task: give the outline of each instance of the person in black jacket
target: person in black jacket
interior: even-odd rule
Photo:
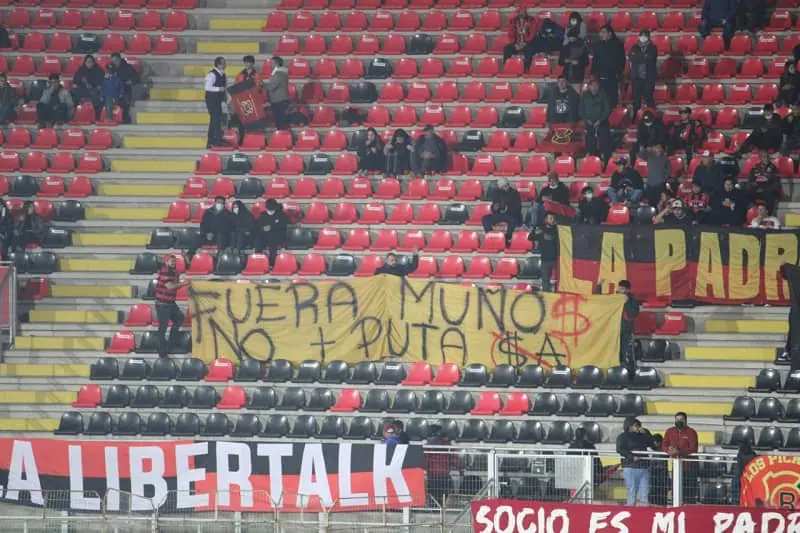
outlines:
[[[587,185],[581,191],[581,198],[578,204],[578,219],[579,223],[598,225],[602,224],[606,218],[608,210],[608,204],[600,198],[595,197],[594,192],[591,186]]]
[[[698,184],[703,191],[713,195],[723,190],[724,181],[726,177],[724,170],[715,160],[710,150],[705,150],[700,153],[701,160],[701,164],[696,167],[692,180],[692,184]]]
[[[649,462],[644,454],[653,447],[652,437],[649,431],[643,428],[640,421],[634,417],[627,417],[624,422],[624,431],[617,437],[616,444],[617,453],[621,456],[624,480],[627,491],[627,505],[632,506],[636,505],[647,506],[649,502]]]
[[[797,70],[797,63],[795,59],[786,60],[784,71],[780,78],[779,86],[780,92],[778,97],[777,104],[789,106],[795,105],[798,101],[798,96],[800,93],[800,74]]]
[[[558,124],[573,124],[578,121],[579,103],[579,97],[576,91],[567,83],[567,80],[563,75],[559,77],[555,86],[550,88],[547,107],[547,121],[549,125]]]
[[[771,160],[769,154],[765,149],[759,152],[759,162],[752,167],[749,178],[749,189],[752,203],[764,203],[770,215],[774,215],[776,206],[782,195],[782,186],[778,169]]]
[[[668,461],[666,456],[659,456],[654,458],[650,461],[649,472],[650,480],[649,503],[656,506],[666,507],[668,504],[668,491],[670,484]],[[663,441],[663,436],[660,434],[654,434],[652,438],[652,450],[656,451],[660,451]]]
[[[559,56],[559,65],[563,65],[563,74],[569,83],[574,84],[582,84],[584,80],[586,68],[589,62],[589,51],[584,39],[580,37],[578,28],[574,28],[567,31],[566,43],[562,46]]]
[[[410,439],[404,428],[404,423],[400,420],[393,420],[392,424],[398,444],[410,444]]]
[[[743,225],[745,221],[748,202],[746,193],[735,187],[735,178],[729,177],[725,177],[722,190],[714,192],[711,197],[711,212],[707,218],[707,223],[723,226],[739,227]]]
[[[358,169],[360,174],[364,175],[375,172],[382,172],[386,165],[383,142],[377,132],[374,128],[368,128],[364,142],[358,149]]]
[[[569,189],[560,180],[557,172],[550,172],[548,176],[548,180],[542,187],[537,197],[537,201],[533,202],[529,211],[528,216],[529,222],[531,227],[536,228],[541,224],[545,214],[544,203],[547,201],[555,202],[566,206],[570,205],[569,196]]]
[[[375,272],[376,275],[383,274],[393,275],[400,277],[404,277],[413,272],[417,269],[419,262],[419,258],[416,248],[412,250],[413,256],[411,261],[404,263],[398,262],[397,254],[391,253],[387,254],[383,265],[377,268]]]
[[[0,125],[15,118],[15,108],[19,99],[15,89],[8,84],[7,75],[4,73],[0,73]]]
[[[274,199],[268,199],[266,202],[266,209],[260,215],[256,222],[256,226],[254,231],[255,249],[258,253],[263,253],[268,249],[269,262],[271,267],[274,266],[278,249],[285,245],[286,241],[288,222],[288,217],[284,212],[281,205]]]
[[[390,141],[384,147],[384,153],[386,157],[386,166],[385,173],[386,177],[394,177],[408,173],[411,169],[411,160],[414,149],[411,139],[405,130],[401,128],[395,131]]]
[[[627,280],[621,280],[617,286],[617,294],[624,295],[626,299],[623,310],[620,333],[620,365],[628,369],[630,376],[633,376],[636,364],[634,353],[634,344],[635,322],[639,314],[640,308],[640,304],[634,297],[631,290],[631,283]]]
[[[607,96],[612,109],[616,107],[619,101],[619,87],[625,67],[626,60],[624,46],[622,42],[616,35],[611,25],[605,25],[599,31],[599,41],[594,43],[593,48],[591,73],[598,81],[602,90]]]
[[[227,248],[230,242],[231,233],[233,228],[232,214],[226,209],[225,202],[225,198],[221,196],[216,196],[214,205],[205,211],[201,220],[200,229],[204,240],[203,245],[207,244],[216,245],[220,252]]]
[[[649,148],[656,145],[664,145],[666,141],[666,130],[664,125],[662,119],[651,111],[647,110],[642,114],[642,118],[637,125],[637,137],[636,142],[632,143],[630,150],[630,160],[632,164],[639,155],[640,148]]]
[[[14,225],[13,236],[13,243],[15,248],[23,252],[27,246],[32,244],[40,246],[46,236],[48,228],[47,223],[35,212],[34,203],[31,201],[26,201],[23,206],[22,212],[18,215]]]
[[[111,64],[110,68],[114,70],[122,83],[123,88],[121,97],[118,103],[122,111],[123,119],[123,123],[127,124],[131,124],[130,109],[133,103],[133,87],[139,83],[140,77],[137,71],[122,57],[120,53],[113,53],[111,56]]]
[[[794,151],[800,149],[800,103],[796,103],[791,106],[790,111],[783,120],[783,131],[785,138],[782,152],[784,155],[788,155]]]
[[[425,126],[423,135],[416,141],[412,157],[412,166],[415,173],[421,175],[436,173],[441,173],[447,171],[448,158],[447,147],[443,139],[434,132],[433,126]]]
[[[2,249],[2,256],[0,259],[7,260],[9,251],[12,244],[14,225],[14,219],[11,210],[6,203],[4,199],[0,198],[0,246]]]
[[[736,12],[736,28],[747,32],[754,33],[760,28],[764,26],[766,15],[766,4],[764,0],[739,0]]]
[[[564,34],[563,28],[549,17],[546,17],[536,33],[533,43],[534,53],[548,54],[552,54],[560,50]]]
[[[700,120],[691,120],[691,108],[686,107],[680,110],[680,120],[674,123],[670,128],[667,142],[668,152],[670,155],[680,150],[686,151],[687,160],[691,160],[695,152],[702,144],[706,140],[707,134],[706,129]]]
[[[704,39],[710,35],[712,28],[721,27],[724,41],[725,49],[729,48],[731,40],[735,32],[735,21],[737,6],[737,0],[704,0],[701,13],[700,34]]]
[[[774,106],[771,104],[764,105],[761,119],[742,145],[736,154],[740,156],[754,149],[760,150],[775,151],[780,150],[783,140],[783,134],[784,126],[782,120],[778,114],[774,112]]]
[[[650,40],[650,32],[642,29],[639,33],[639,42],[629,51],[630,71],[630,77],[632,86],[633,106],[633,116],[636,117],[642,103],[651,108],[655,108],[654,92],[657,73],[657,48]]]
[[[497,188],[492,191],[490,195],[491,205],[491,212],[483,217],[482,222],[485,232],[491,231],[496,224],[506,223],[506,228],[505,236],[507,244],[509,244],[514,231],[522,222],[521,205],[521,198],[518,191],[510,186],[509,180],[500,177],[497,181]]]
[[[252,235],[255,223],[253,215],[241,201],[237,200],[233,204],[231,211],[232,227],[231,244],[234,249],[241,251],[250,246],[252,239]]]
[[[96,120],[100,120],[103,112],[104,104],[100,89],[102,83],[105,75],[103,68],[98,65],[93,55],[86,55],[82,65],[75,73],[73,77],[74,88],[72,92],[74,101],[79,104],[82,100],[88,100],[93,104],[96,114]]]
[[[642,177],[635,168],[628,163],[628,160],[623,157],[616,160],[617,169],[612,175],[610,185],[607,194],[612,203],[617,204],[622,203],[627,205],[630,202],[639,202],[643,196],[644,190],[644,182]]]
[[[550,293],[553,289],[551,279],[552,275],[556,268],[558,260],[559,248],[558,230],[554,213],[547,212],[544,216],[544,224],[534,228],[529,234],[528,239],[535,243],[537,252],[538,250],[541,260],[541,276],[542,290]]]

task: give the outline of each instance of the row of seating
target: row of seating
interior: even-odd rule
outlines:
[[[758,450],[775,450],[779,449],[783,451],[800,451],[800,427],[792,427],[785,439],[781,428],[772,426],[763,427],[760,432],[756,440],[754,428],[748,425],[744,426],[736,426],[731,433],[730,437],[723,445],[724,448],[737,449],[746,442],[752,445]]]
[[[167,9],[171,8],[180,9],[195,9],[199,4],[198,0],[14,0],[14,5],[16,10],[27,8],[39,7],[44,8],[60,8],[64,7],[75,8],[87,8],[92,7],[102,9],[113,9],[119,7],[125,9],[140,9],[144,7],[152,9]]]
[[[0,146],[7,149],[25,149],[30,148],[40,150],[49,150],[53,149],[66,150],[105,150],[113,147],[114,141],[110,130],[103,128],[94,129],[87,134],[83,129],[72,127],[65,128],[58,131],[54,128],[44,128],[35,130],[35,136],[30,129],[23,127],[14,127],[4,133],[0,129]]]
[[[739,396],[734,400],[730,414],[723,418],[729,421],[743,421],[772,422],[776,421],[793,422],[800,422],[800,399],[792,399],[785,406],[778,398],[772,397],[762,398],[757,404],[755,399],[749,396]],[[800,378],[786,382],[785,390],[800,389]]]
[[[100,8],[91,9],[85,12],[74,8],[68,8],[62,11],[56,11],[52,8],[42,8],[34,11],[19,7],[10,9],[4,20],[5,27],[12,29],[20,29],[29,28],[37,30],[80,30],[95,31],[102,30],[125,31],[133,30],[146,31],[182,31],[188,29],[188,15],[183,11],[170,11],[162,18],[162,12],[152,7],[142,12],[139,16],[129,9],[139,9],[141,7],[118,9],[111,18],[107,10]],[[181,7],[176,9],[186,9]]]
[[[0,196],[23,197],[37,196],[43,198],[54,198],[62,196],[66,198],[83,198],[93,194],[93,184],[87,176],[76,176],[69,180],[69,185],[67,186],[63,177],[49,175],[39,179],[29,175],[21,175],[14,177],[9,181],[8,177],[0,175]],[[64,215],[80,206],[72,204],[65,206],[63,204],[55,207],[56,217],[62,220],[76,219],[74,215],[64,216],[59,216],[57,211],[62,210]],[[11,197],[7,201],[13,212],[21,208],[23,203]],[[52,209],[42,207],[48,212]],[[39,205],[46,206],[45,202]],[[82,218],[82,208],[81,215],[78,219]]]
[[[768,393],[783,392],[787,393],[800,392],[800,370],[796,370],[787,374],[785,382],[782,381],[781,373],[778,369],[772,368],[763,368],[756,376],[755,385],[747,390],[752,393]]]
[[[143,55],[147,54],[160,55],[173,55],[179,53],[179,42],[176,36],[168,34],[160,34],[152,40],[147,33],[135,33],[128,40],[120,33],[110,33],[102,41],[99,52],[107,54],[120,53],[124,52],[131,55]],[[11,41],[12,47],[27,53],[37,53],[45,51],[67,53],[73,49],[72,37],[68,34],[54,34],[48,43],[43,33],[30,32],[22,36],[22,44],[18,44],[21,36],[15,34],[15,39]],[[19,76],[30,76],[37,72],[32,55],[20,55],[16,59],[9,74]]]
[[[78,155],[76,165],[76,155],[72,152],[66,151],[54,153],[50,159],[46,153],[35,151],[25,154],[24,159],[20,158],[20,153],[13,151],[2,151],[0,155],[0,172],[14,172],[37,173],[49,172],[66,174],[76,172],[90,174],[102,172],[104,167],[102,156],[96,152],[88,151]]]
[[[96,110],[93,104],[85,101],[77,103],[72,117],[68,124],[71,126],[90,126],[96,123],[103,126],[114,126],[120,124],[123,119],[122,110],[120,106],[115,104],[112,109],[112,120],[108,121],[104,110],[98,122]],[[34,102],[27,102],[18,107],[15,111],[16,116],[13,122],[16,124],[25,125],[37,124],[38,120],[37,113],[37,104]]]
[[[33,57],[29,55],[20,55],[14,58],[13,67],[9,67],[8,58],[0,55],[0,70],[10,75],[46,77],[53,73],[68,76],[73,76],[83,64],[86,55],[67,56],[62,64],[62,55],[46,55],[42,57],[37,66]],[[143,67],[140,58],[132,57],[127,57],[126,62],[141,75]],[[96,62],[106,71],[110,64],[110,56],[94,55]],[[25,93],[20,94],[20,81],[10,78],[9,84],[16,87],[19,95],[23,98]],[[63,45],[57,50],[47,50],[54,52],[66,53],[71,50],[66,47],[66,43],[62,41]],[[61,81],[65,88],[72,89],[72,80],[65,79]],[[53,34],[54,39],[59,34]],[[37,83],[46,83],[44,80]]]

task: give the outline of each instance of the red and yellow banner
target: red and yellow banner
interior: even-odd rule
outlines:
[[[744,506],[795,509],[800,509],[800,457],[786,456],[759,456],[750,461],[742,473],[741,484],[740,504]]]

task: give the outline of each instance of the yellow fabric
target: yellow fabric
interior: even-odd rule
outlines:
[[[504,363],[515,365],[538,364],[548,367],[561,364],[577,367],[589,364],[608,368],[618,363],[620,323],[624,298],[617,295],[580,296],[562,293],[531,293],[509,290],[491,290],[437,282],[385,276],[334,282],[248,284],[194,281],[190,287],[189,296],[192,318],[193,354],[208,362],[218,357],[234,360],[247,356],[260,360],[280,358],[298,362],[308,359],[345,361],[376,360],[386,356],[400,357],[410,361],[426,360],[436,364],[451,362],[462,366],[478,362],[489,367]]]

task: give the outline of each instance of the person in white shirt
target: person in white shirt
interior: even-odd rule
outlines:
[[[207,73],[204,84],[205,94],[205,100],[209,116],[209,122],[207,138],[207,148],[211,148],[223,145],[222,133],[223,113],[223,105],[226,100],[226,93],[227,79],[225,73],[226,60],[222,57],[217,57],[214,61],[214,68]]]
[[[749,228],[774,229],[780,229],[781,225],[779,219],[773,216],[769,216],[766,204],[758,204],[758,214],[751,222]]]

